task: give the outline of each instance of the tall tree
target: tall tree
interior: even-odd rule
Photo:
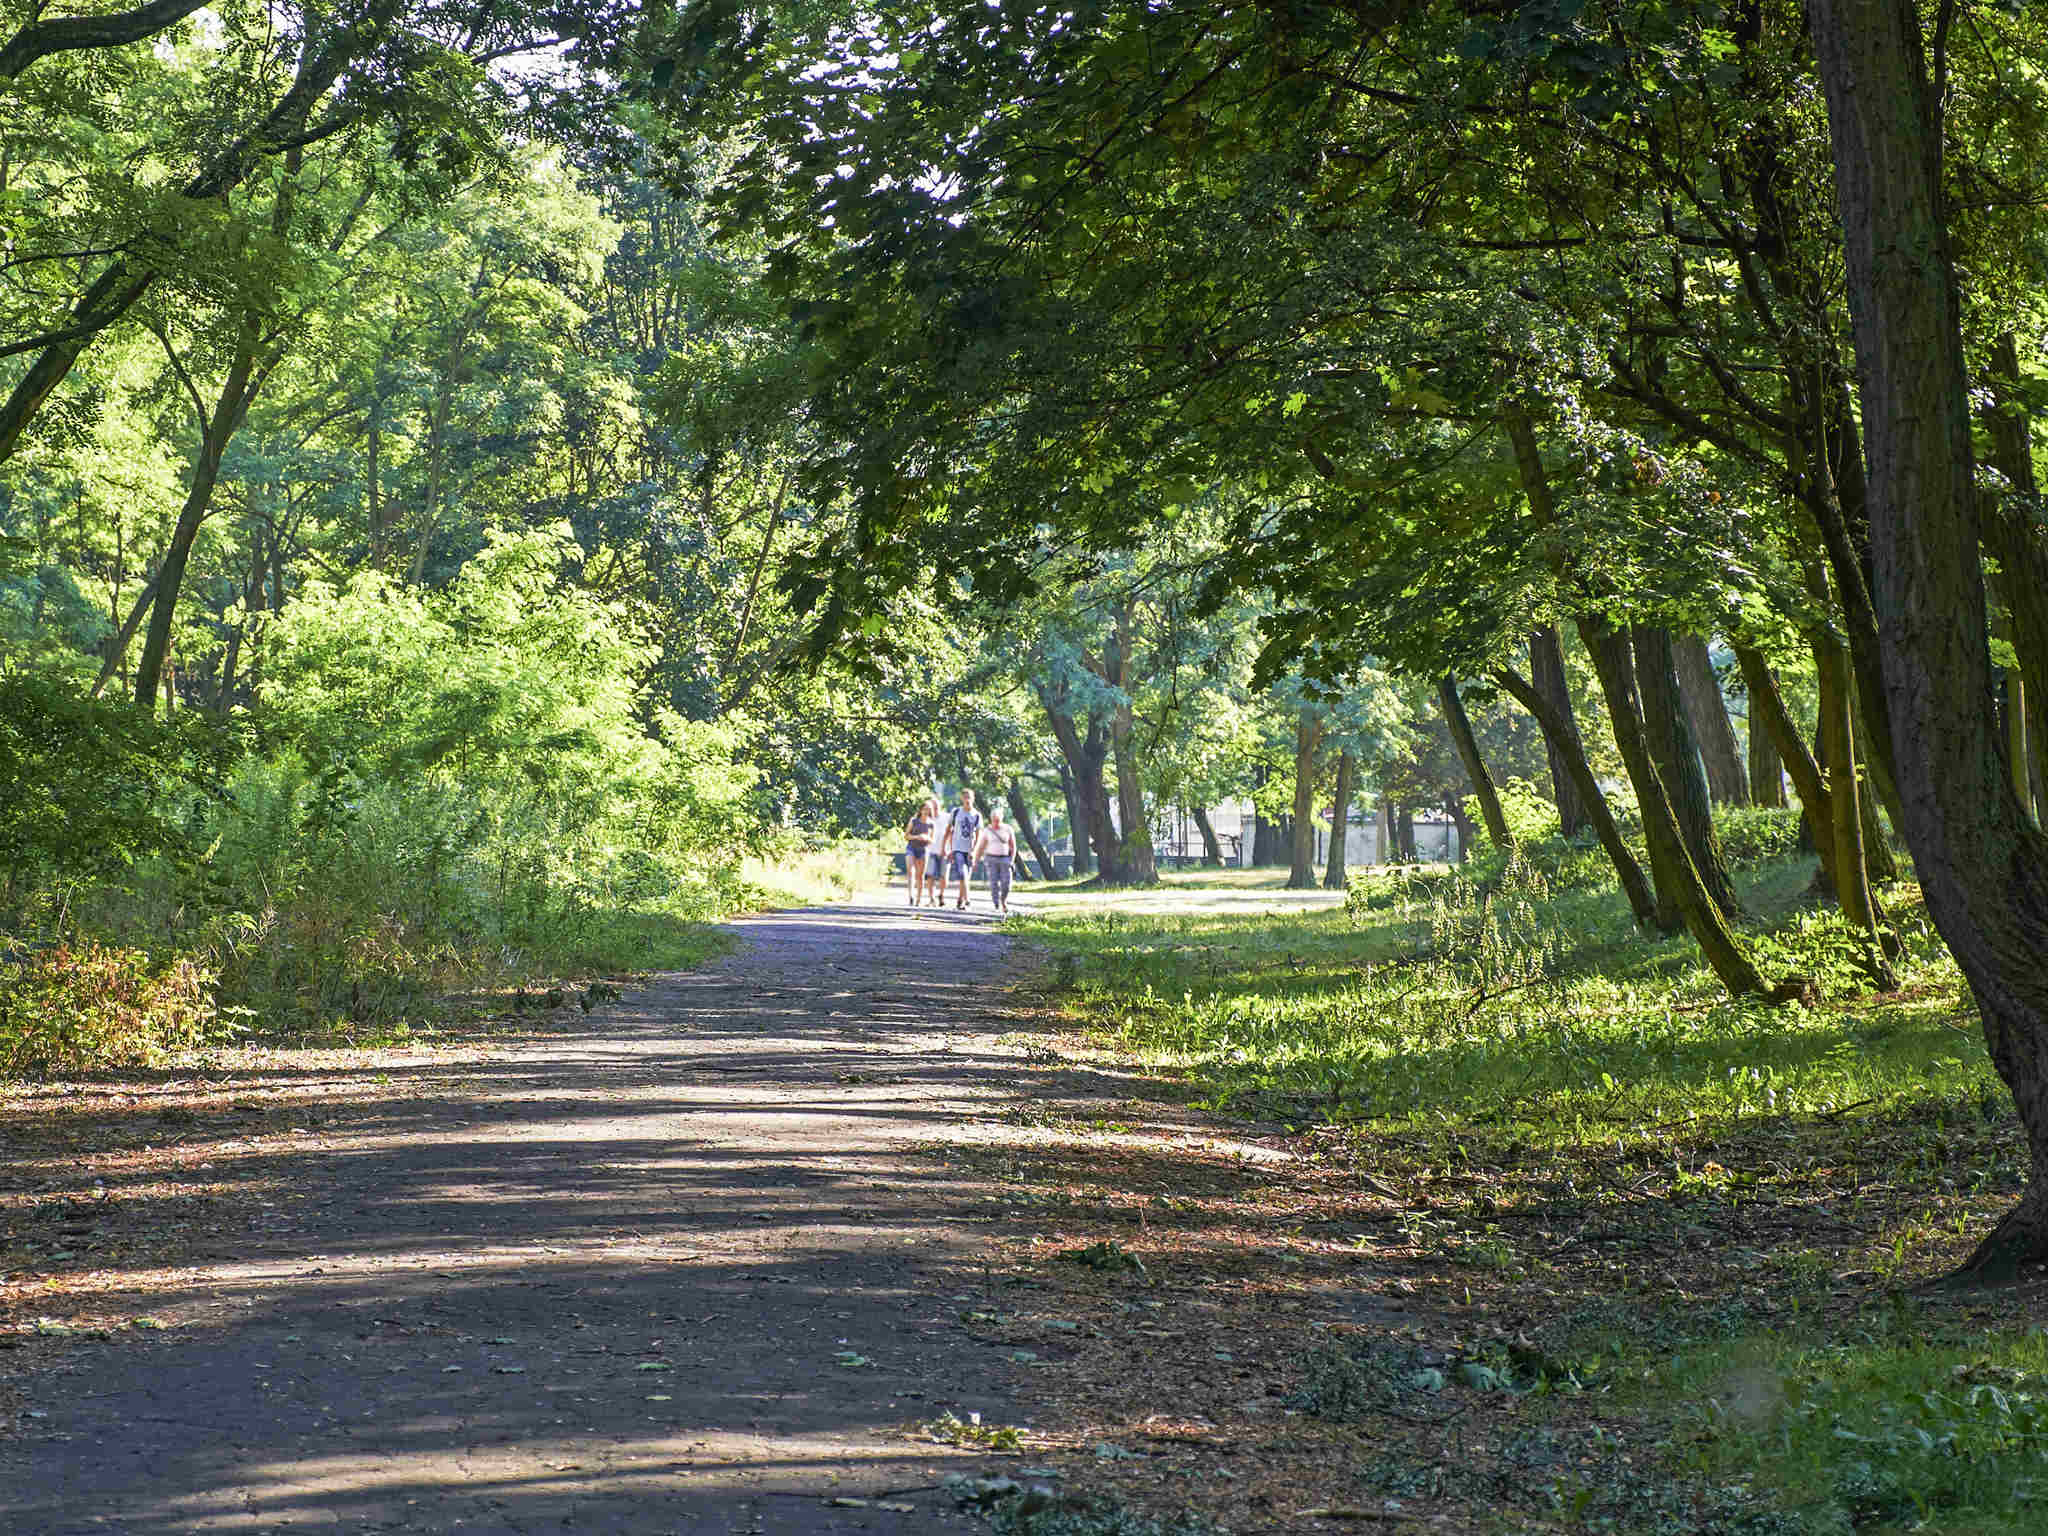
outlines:
[[[1870,518],[1882,665],[1904,826],[1933,917],[1973,989],[1993,1063],[2014,1094],[2028,1142],[2032,1175],[2020,1199],[1972,1254],[1966,1270],[1988,1279],[2010,1278],[2022,1264],[2048,1259],[2048,839],[2028,821],[2013,789],[1993,700],[1968,383],[1944,188],[1940,95],[1928,68],[1919,7],[1910,0],[1813,0],[1807,13],[1829,111],[1869,473]],[[1942,45],[1953,9],[1940,10]]]

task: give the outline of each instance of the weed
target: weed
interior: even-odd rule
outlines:
[[[214,1022],[213,976],[201,965],[182,956],[159,962],[143,951],[84,943],[58,944],[0,959],[0,1075],[28,1072],[74,1071],[155,1063],[171,1051],[201,1044]]]
[[[1000,1452],[1014,1452],[1022,1448],[1021,1430],[1013,1426],[983,1424],[979,1413],[972,1413],[964,1421],[949,1410],[940,1414],[938,1418],[919,1424],[919,1431],[934,1442],[964,1448]]]

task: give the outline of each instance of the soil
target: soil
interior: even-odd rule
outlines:
[[[240,1064],[205,1080],[76,1089],[63,1102],[15,1103],[0,1128],[11,1176],[0,1409],[0,1528],[18,1536],[276,1530],[672,1533],[960,1530],[967,1520],[938,1486],[947,1471],[994,1472],[1018,1459],[935,1442],[916,1426],[943,1417],[1012,1425],[1028,1417],[1022,1365],[962,1319],[991,1307],[985,1228],[954,1220],[965,1189],[926,1146],[1029,1098],[1014,1041],[1016,961],[982,915],[911,914],[879,897],[874,904],[761,916],[739,924],[739,950],[703,973],[662,978],[583,1018],[572,1005],[515,1040],[446,1051],[363,1052],[341,1063]]]

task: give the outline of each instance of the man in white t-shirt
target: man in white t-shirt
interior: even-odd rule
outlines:
[[[948,818],[941,844],[941,855],[947,861],[958,888],[957,909],[964,910],[968,907],[969,889],[968,882],[973,868],[976,840],[983,826],[983,818],[975,807],[975,795],[971,789],[961,789],[958,805]]]

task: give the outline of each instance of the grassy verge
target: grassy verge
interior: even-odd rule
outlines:
[[[182,1053],[245,1042],[359,1047],[429,1039],[529,1005],[567,1006],[597,983],[699,966],[731,946],[718,921],[747,911],[844,899],[873,876],[880,859],[868,845],[848,844],[756,859],[634,907],[562,900],[525,910],[495,910],[473,903],[454,919],[431,904],[373,906],[337,888],[285,892],[259,911],[197,910],[139,882],[135,890],[88,893],[64,928],[0,936],[0,1080],[168,1066]]]
[[[1771,1010],[1727,1000],[1684,941],[1641,937],[1615,895],[1591,888],[1554,892],[1527,871],[1476,881],[1366,875],[1347,904],[1283,908],[1244,876],[1179,881],[1179,899],[1148,906],[1053,894],[1011,927],[1057,954],[1064,1006],[1092,1039],[1202,1108],[1238,1115],[1352,1192],[1313,1225],[1341,1231],[1361,1283],[1431,1314],[1449,1344],[1432,1354],[1371,1330],[1293,1365],[1295,1415],[1369,1426],[1351,1452],[1352,1495],[1379,1515],[1438,1512],[1472,1528],[1690,1532],[2035,1531],[2048,1522],[2048,1358],[2038,1297],[1946,1298],[1917,1288],[1956,1263],[2020,1185],[2020,1139],[1951,961],[1929,932],[1909,885],[1886,897],[1907,945],[1898,992],[1867,996],[1840,923],[1803,903],[1811,865],[1787,859],[1755,868],[1741,882],[1751,940],[1772,966],[1822,978],[1819,1006]]]

